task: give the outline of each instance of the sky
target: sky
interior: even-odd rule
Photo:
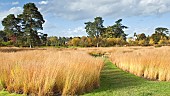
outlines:
[[[119,19],[123,19],[122,24],[128,26],[129,28],[125,30],[124,30],[127,35],[128,33],[128,37],[134,36],[133,35],[135,31],[137,34],[144,33],[147,35],[151,35],[156,27],[165,27],[169,29],[170,29],[170,0],[0,0],[0,21],[9,14],[14,14],[16,15],[22,13],[24,4],[31,2],[35,3],[45,20],[45,23],[43,24],[44,30],[41,30],[41,32],[46,33],[50,36],[63,36],[68,37],[83,36],[87,36],[87,35],[84,28],[85,27],[84,22],[93,21],[95,17],[100,16],[104,19],[104,25],[105,27],[113,25],[115,21]],[[0,30],[4,29],[3,28],[2,24],[0,22]]]

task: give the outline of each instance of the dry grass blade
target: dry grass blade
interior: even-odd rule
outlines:
[[[81,94],[87,91],[89,91],[97,87],[99,87],[99,80],[100,72],[102,68],[103,64],[103,61],[99,59],[92,57],[86,53],[81,51],[77,52],[73,50],[61,51],[50,49],[48,50],[42,50],[24,51],[8,53],[0,52],[0,81],[4,88],[8,90],[10,92],[23,93],[28,94],[37,95],[41,96],[54,94],[63,95],[68,95]]]
[[[122,51],[118,51],[114,53],[112,53],[111,57],[110,57],[113,62],[114,63],[120,68],[131,73],[135,74],[135,75],[143,77],[149,79],[153,80],[166,81],[170,81],[170,66],[169,62],[170,58],[170,52],[169,54],[170,48],[166,47],[161,47],[163,48],[143,48],[139,50],[135,50],[127,51],[127,49],[125,49]]]

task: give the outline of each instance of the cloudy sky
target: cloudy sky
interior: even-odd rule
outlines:
[[[68,37],[73,36],[83,36],[87,35],[84,29],[85,25],[84,26],[84,22],[91,21],[93,21],[93,18],[97,16],[102,16],[104,20],[104,26],[106,26],[113,25],[115,21],[121,18],[123,19],[123,24],[129,27],[129,29],[125,30],[125,33],[129,34],[129,36],[133,36],[134,32],[139,33],[144,33],[148,35],[152,34],[153,33],[155,28],[158,27],[165,27],[170,28],[170,0],[48,0],[44,1],[40,0],[0,0],[0,20],[1,22],[3,18],[9,14],[19,14],[21,13],[23,9],[22,10],[23,5],[29,2],[34,2],[39,9],[39,10],[43,15],[45,20],[44,29],[42,32],[46,33],[50,36],[64,36]],[[3,28],[1,24],[0,25],[0,30],[4,29]]]

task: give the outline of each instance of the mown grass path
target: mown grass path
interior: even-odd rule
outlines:
[[[118,68],[113,64],[110,61],[106,60],[105,63],[105,65],[101,73],[101,80],[100,84],[101,84],[100,88],[97,89],[89,93],[83,95],[88,96],[170,96],[170,82],[166,82],[152,81],[147,80],[136,76],[127,72],[125,72]]]

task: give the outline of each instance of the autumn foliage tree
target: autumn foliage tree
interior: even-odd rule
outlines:
[[[168,39],[168,36],[167,36],[169,32],[170,31],[166,28],[162,27],[159,27],[155,29],[155,33],[151,35],[151,39],[153,39],[155,43],[155,44],[159,44],[157,43],[162,39],[160,38],[164,38]]]

